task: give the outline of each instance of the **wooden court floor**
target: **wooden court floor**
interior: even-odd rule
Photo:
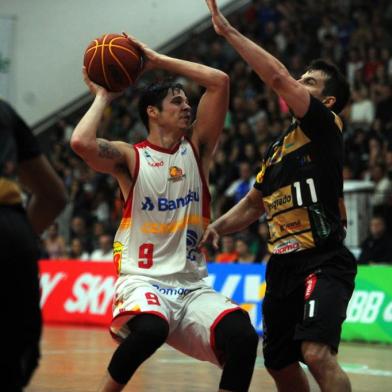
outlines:
[[[57,326],[45,327],[41,345],[42,355],[40,366],[25,392],[95,392],[99,386],[107,365],[116,346],[106,329]],[[152,357],[142,365],[124,391],[151,392],[217,392],[220,374],[220,370],[211,364],[194,360],[180,353],[165,345]],[[392,391],[392,346],[346,343],[341,345],[339,358],[342,365],[348,373],[351,380],[354,392],[387,392]],[[270,377],[264,368],[261,353],[258,358],[250,390],[252,392],[268,392],[276,390]],[[311,380],[312,392],[319,390],[315,383]]]

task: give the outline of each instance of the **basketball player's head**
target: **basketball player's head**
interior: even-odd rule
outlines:
[[[161,129],[166,129],[170,131],[181,130],[186,131],[191,124],[191,108],[183,87],[180,83],[175,83],[171,81],[166,81],[155,83],[148,86],[141,94],[139,101],[139,116],[149,133],[153,127],[157,127]]]
[[[327,61],[320,59],[318,59],[311,62],[306,71],[301,77],[299,81],[302,84],[307,88],[311,95],[323,102],[323,104],[336,113],[340,113],[347,104],[350,97],[350,87],[346,79],[335,65]]]

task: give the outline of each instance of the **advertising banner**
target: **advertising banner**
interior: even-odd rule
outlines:
[[[40,271],[41,305],[44,322],[55,323],[88,324],[108,326],[111,320],[111,308],[115,282],[116,278],[114,265],[110,262],[106,263],[101,262],[77,261],[73,260],[65,261],[48,261],[42,260],[40,264]],[[252,321],[258,332],[262,331],[261,303],[265,290],[264,273],[265,267],[259,264],[253,265],[225,264],[210,264],[208,268],[210,274],[207,280],[216,290],[231,298],[249,312]]]
[[[100,262],[89,262],[72,260],[68,261],[51,261],[40,261],[40,275],[41,305],[44,322],[48,322],[74,324],[87,324],[108,326],[111,320],[111,308],[115,282],[116,278],[114,265],[110,262],[106,263]]]
[[[342,340],[354,340],[374,342],[392,343],[392,267],[386,266],[377,266],[376,265],[359,267],[356,279],[356,287],[348,307],[346,321],[343,326]]]
[[[260,335],[262,332],[262,315],[261,306],[265,293],[266,286],[265,281],[265,264],[217,264],[211,263],[208,267],[209,275],[206,279],[214,289],[228,297],[239,304],[244,309],[248,311],[253,325]]]
[[[40,280],[41,294],[41,304],[44,321],[48,322],[78,324],[86,324],[108,326],[111,320],[111,309],[114,286],[116,279],[114,265],[110,262],[105,263],[101,262],[79,261],[40,261],[41,276]],[[347,311],[347,319],[343,326],[342,340],[358,340],[362,341],[392,343],[392,268],[379,266],[361,266],[358,272],[355,289]],[[252,322],[258,333],[262,335],[262,312],[261,307],[266,288],[265,279],[265,266],[261,264],[246,265],[242,264],[216,264],[212,263],[208,265],[209,273],[207,282],[215,289],[239,304],[243,308],[248,311]]]

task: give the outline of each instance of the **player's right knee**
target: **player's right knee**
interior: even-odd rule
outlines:
[[[169,330],[169,326],[167,321],[158,316],[150,314],[142,314],[137,316],[132,319],[127,323],[130,331],[135,336],[139,339],[145,341],[147,344],[154,345],[158,348],[163,344],[164,344],[168,336]]]
[[[128,323],[130,333],[126,339],[121,343],[115,352],[108,367],[108,371],[114,381],[120,384],[126,384],[140,365],[149,357],[166,341],[169,331],[169,326],[167,322],[158,316],[147,314],[143,314],[131,319]]]

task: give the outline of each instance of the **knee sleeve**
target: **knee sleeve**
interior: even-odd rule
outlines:
[[[117,383],[126,384],[140,365],[143,362],[157,350],[166,340],[168,335],[169,329],[168,323],[158,316],[147,314],[142,314],[131,319],[128,323],[130,333],[126,339],[121,343],[114,353],[108,367],[109,374]]]
[[[259,337],[250,322],[248,315],[241,311],[236,311],[224,316],[215,329],[215,336],[216,346],[219,351],[223,352],[224,360],[224,366],[220,386],[221,389],[239,392],[243,392],[248,391],[252,376],[257,353],[257,349]]]

